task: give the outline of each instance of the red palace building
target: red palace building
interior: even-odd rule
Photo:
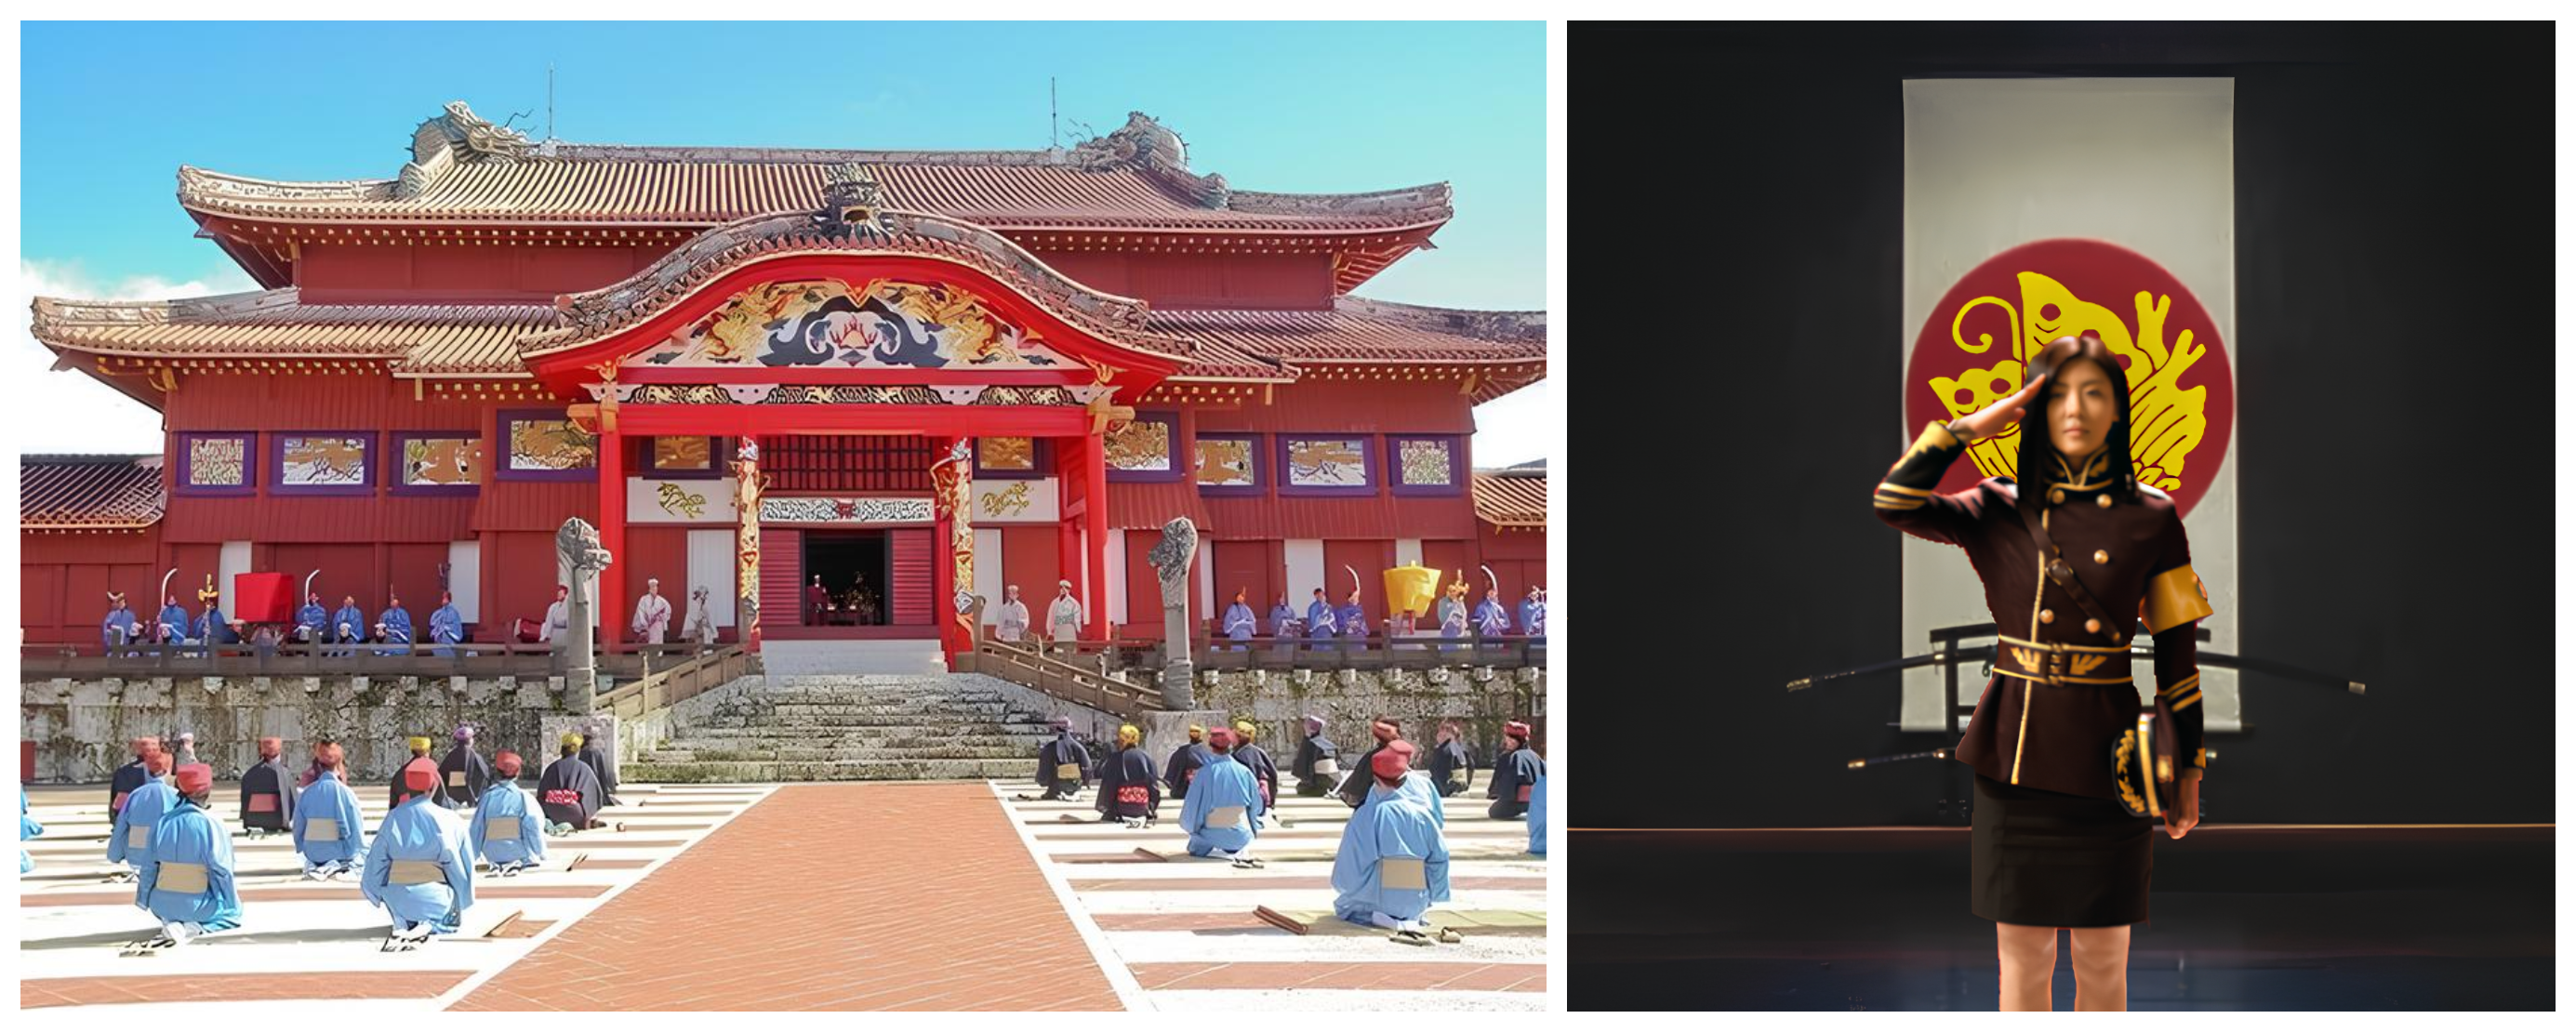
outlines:
[[[1453,215],[1446,183],[1358,194],[1266,194],[1189,170],[1179,136],[1145,116],[1068,150],[880,151],[602,145],[530,140],[453,103],[412,133],[409,161],[393,179],[288,183],[181,168],[179,203],[264,290],[139,304],[38,298],[32,331],[59,359],[163,413],[166,447],[158,456],[30,456],[21,461],[24,640],[96,647],[108,591],[125,593],[148,625],[165,579],[191,613],[208,582],[230,599],[234,573],[275,571],[374,614],[394,591],[419,622],[450,589],[475,641],[496,641],[544,613],[560,580],[554,534],[569,516],[593,522],[615,559],[599,586],[604,641],[624,641],[635,598],[657,578],[680,636],[690,588],[707,588],[725,638],[915,637],[965,649],[970,631],[951,600],[1019,585],[1038,625],[1061,577],[1086,601],[1085,638],[1161,634],[1160,591],[1145,554],[1168,519],[1189,516],[1202,534],[1193,620],[1202,628],[1241,589],[1264,619],[1281,594],[1302,614],[1314,587],[1340,601],[1355,569],[1368,612],[1386,618],[1381,570],[1409,563],[1496,577],[1506,606],[1544,579],[1544,471],[1473,471],[1472,408],[1545,375],[1544,315],[1421,307],[1349,297],[1350,291],[1429,240]],[[808,615],[804,590],[819,578],[836,603],[830,617]]]

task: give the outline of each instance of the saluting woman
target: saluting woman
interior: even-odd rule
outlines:
[[[2212,610],[2193,572],[2179,510],[2164,492],[2136,482],[2130,455],[2129,388],[2121,362],[2088,333],[2055,340],[2027,363],[2024,389],[1952,424],[1929,424],[1874,492],[1879,518],[1912,535],[1962,548],[1979,576],[1999,637],[1995,669],[1955,756],[1975,769],[1971,910],[1996,923],[2002,1010],[2048,1010],[2058,928],[2070,930],[2079,1010],[2124,1010],[2130,925],[2148,918],[2153,825],[2138,791],[2114,777],[2113,743],[2136,726],[2141,706],[2129,665],[2133,615],[2153,634],[2157,691],[2174,715],[2176,798],[2162,816],[2170,836],[2180,839],[2198,822],[2198,791],[2205,762],[2192,626]],[[1933,489],[1971,442],[2015,432],[2018,478],[1992,477],[1951,495]]]

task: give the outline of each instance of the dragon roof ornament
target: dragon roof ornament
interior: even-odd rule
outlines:
[[[605,337],[649,318],[743,264],[789,254],[840,253],[921,255],[949,260],[982,271],[1023,294],[1048,313],[1099,337],[1184,362],[1195,350],[1189,339],[1148,329],[1146,302],[1096,291],[1066,277],[1003,236],[976,224],[941,215],[878,206],[874,180],[853,164],[826,186],[816,211],[748,217],[710,229],[625,280],[597,290],[557,296],[555,306],[567,325],[520,338],[521,355],[533,358]]]

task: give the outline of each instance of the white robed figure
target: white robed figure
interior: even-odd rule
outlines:
[[[672,613],[669,602],[659,594],[659,578],[648,578],[646,591],[637,601],[631,627],[640,642],[652,644],[664,644]]]
[[[716,643],[719,633],[711,612],[711,590],[703,585],[691,589],[691,600],[683,637],[702,649],[710,648]]]
[[[472,870],[475,859],[474,845],[461,815],[434,803],[435,770],[427,765],[407,769],[406,790],[416,793],[387,813],[368,848],[359,888],[369,903],[385,908],[391,916],[391,942],[414,946],[432,934],[452,934],[460,928],[462,913],[474,903]]]
[[[1078,640],[1084,620],[1083,604],[1072,595],[1072,583],[1068,580],[1059,580],[1059,594],[1049,607],[1049,629],[1051,639],[1060,645],[1069,645]]]
[[[1003,603],[995,609],[995,633],[998,640],[1016,643],[1023,641],[1029,628],[1030,616],[1027,606],[1021,599],[1019,585],[1006,585],[1006,597]]]
[[[560,584],[555,589],[555,599],[549,606],[537,640],[542,643],[549,643],[559,640],[567,634],[570,625],[567,587]]]

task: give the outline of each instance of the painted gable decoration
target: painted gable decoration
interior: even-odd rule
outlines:
[[[1052,368],[1072,364],[1027,331],[1004,321],[975,295],[948,285],[887,279],[872,280],[859,289],[837,278],[762,284],[746,289],[641,357],[652,365],[692,367],[963,368]]]

